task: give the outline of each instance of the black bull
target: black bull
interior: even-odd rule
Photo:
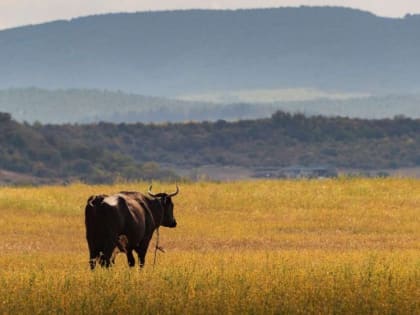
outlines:
[[[132,251],[135,250],[138,256],[140,267],[144,266],[146,253],[151,239],[153,235],[154,230],[162,226],[173,228],[176,227],[177,223],[173,214],[173,208],[172,197],[176,195],[179,191],[178,186],[175,193],[169,194],[164,193],[152,194],[150,186],[147,196],[137,192],[121,192],[112,196],[104,195],[98,195],[92,196],[88,199],[85,211],[86,239],[88,243],[90,258],[89,262],[91,269],[95,269],[96,261],[99,260],[101,266],[109,267],[113,259],[114,250],[117,248],[126,253],[129,266],[131,267],[135,265],[135,260]]]

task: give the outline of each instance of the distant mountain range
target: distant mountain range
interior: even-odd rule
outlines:
[[[242,119],[252,119],[270,117],[274,112],[281,110],[292,113],[303,113],[308,116],[321,115],[371,119],[390,118],[400,115],[413,118],[420,118],[420,95],[359,96],[327,94],[311,90],[290,90],[274,93],[237,94],[237,103],[225,103],[205,102],[194,100],[187,101],[158,97],[149,97],[136,94],[98,90],[84,90],[80,89],[60,90],[48,90],[36,88],[0,90],[0,112],[8,112],[18,121],[49,123],[57,124],[68,123],[89,123],[102,121],[115,123],[156,122],[212,121],[223,120],[234,121]]]
[[[186,94],[205,93],[209,91],[286,88],[297,87],[375,94],[400,94],[420,92],[420,16],[407,16],[402,19],[382,18],[359,10],[331,7],[301,7],[290,8],[225,11],[197,10],[102,15],[79,18],[69,21],[61,21],[0,31],[0,89],[33,86],[50,89],[81,88],[119,90],[140,94],[171,97]]]

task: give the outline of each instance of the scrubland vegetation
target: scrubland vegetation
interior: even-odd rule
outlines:
[[[90,194],[117,192],[123,189],[146,191],[147,183],[121,184],[110,186],[92,186],[77,184],[65,187],[54,186],[37,188],[0,188],[0,314],[131,314],[352,314],[420,314],[420,185],[418,180],[394,179],[336,179],[332,180],[271,181],[248,181],[228,183],[182,183],[180,193],[174,200],[178,228],[161,230],[161,244],[167,249],[167,254],[158,254],[157,265],[153,268],[153,249],[149,250],[146,267],[129,269],[123,255],[117,257],[116,265],[108,270],[98,269],[93,272],[89,271],[87,246],[84,236],[84,205]],[[154,183],[154,190],[171,190],[174,186],[169,183]]]
[[[279,111],[273,114],[271,118],[233,122],[220,121],[214,122],[197,122],[170,124],[120,124],[104,123],[84,125],[61,125],[21,124],[13,120],[10,114],[0,112],[0,169],[34,176],[54,183],[78,180],[90,183],[113,183],[115,179],[134,180],[174,180],[178,176],[170,169],[199,167],[204,165],[223,166],[238,166],[251,169],[255,167],[273,167],[277,168],[296,165],[309,166],[327,165],[340,168],[366,170],[412,168],[420,166],[420,119],[397,117],[393,119],[369,120],[319,116],[307,117],[302,114],[291,114]]]

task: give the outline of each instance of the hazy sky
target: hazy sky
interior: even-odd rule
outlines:
[[[218,1],[206,0],[98,0],[0,0],[0,29],[8,28],[21,25],[39,23],[59,19],[70,19],[76,17],[101,13],[118,12],[150,11],[154,10],[200,8],[225,9],[269,7],[292,6],[307,5],[315,6],[322,5],[330,5],[351,7],[369,11],[382,16],[401,17],[408,13],[420,13],[420,1],[416,0],[304,0],[220,0]]]

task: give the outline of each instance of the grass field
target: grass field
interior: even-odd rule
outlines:
[[[86,200],[92,194],[116,192],[123,189],[147,191],[147,183],[92,186],[77,184],[65,187],[18,188],[0,188],[0,314],[366,314],[420,314],[420,181],[404,179],[338,179],[334,180],[272,181],[249,181],[226,183],[186,183],[180,185],[181,192],[174,200],[178,228],[161,230],[161,243],[168,253],[158,255],[156,268],[152,267],[153,251],[149,250],[146,268],[128,269],[124,255],[117,256],[116,265],[109,270],[97,269],[92,273],[89,269],[83,216]],[[175,189],[171,183],[154,183],[154,191]]]

